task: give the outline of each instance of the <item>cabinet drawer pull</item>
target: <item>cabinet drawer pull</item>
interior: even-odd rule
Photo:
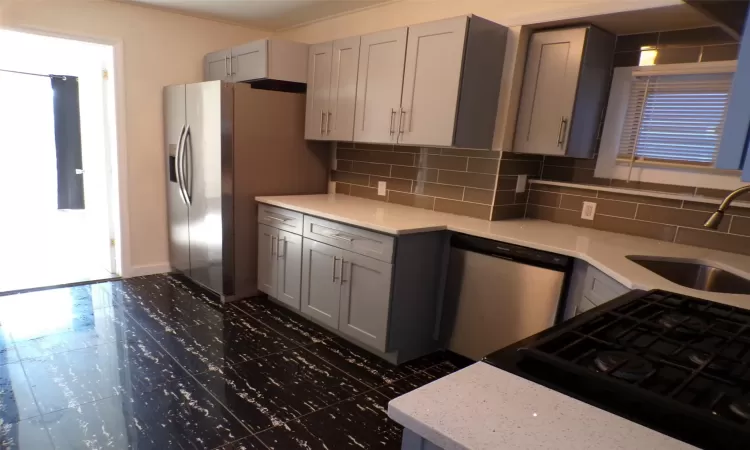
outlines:
[[[277,220],[275,221],[285,222],[289,220],[293,220],[290,218],[281,218],[269,215],[268,216],[267,214],[266,219]]]
[[[390,133],[391,137],[395,132],[394,127],[394,122],[396,111],[395,109],[391,108],[390,123]]]
[[[282,258],[285,256],[286,252],[286,242],[287,242],[285,238],[278,238],[277,241],[277,249],[276,253],[278,258]],[[283,248],[284,250],[283,255],[281,251]]]
[[[327,115],[327,119],[326,126],[327,133],[329,136],[332,129],[331,128],[331,124],[332,112],[330,111],[328,111]]]
[[[334,239],[341,240],[349,242],[353,242],[355,239],[352,238],[348,238],[339,234],[333,234],[328,236]]]
[[[402,109],[400,110],[399,121],[399,134],[403,134],[404,132],[404,121],[406,113],[406,111]]]
[[[321,120],[320,129],[321,135],[324,135],[326,131],[325,123],[326,113],[325,111],[321,111]]]
[[[560,127],[558,135],[558,143],[557,141],[558,146],[562,147],[565,141],[565,137],[567,128],[567,122],[568,122],[567,118],[563,116],[561,119]]]
[[[347,281],[343,278],[344,274],[344,266],[346,263],[346,262],[342,257],[340,273],[339,280],[340,278],[340,283],[343,283]]]

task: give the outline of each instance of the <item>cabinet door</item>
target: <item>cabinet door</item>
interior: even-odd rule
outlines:
[[[339,314],[340,288],[339,284],[341,267],[342,253],[340,249],[305,238],[303,242],[302,298],[302,312],[333,328],[338,328]]]
[[[398,123],[403,80],[404,61],[407,35],[407,28],[402,28],[366,35],[361,38],[356,97],[354,142],[393,143],[397,141],[398,133]]]
[[[333,50],[329,111],[328,135],[330,139],[340,141],[349,141],[353,140],[357,78],[360,48],[360,36],[338,40],[333,42]]]
[[[229,66],[229,62],[231,55],[231,50],[220,50],[222,51],[213,52],[204,56],[204,81],[222,80],[223,81],[231,81]]]
[[[514,152],[561,155],[566,154],[567,138],[576,92],[586,33],[586,27],[534,33],[531,38],[525,70],[515,137]]]
[[[333,46],[331,42],[309,46],[308,66],[305,126],[305,139],[329,140],[328,130],[329,112],[329,101],[331,81],[331,67]]]
[[[272,297],[277,298],[278,273],[277,250],[277,242],[279,235],[279,230],[259,223],[258,228],[258,263],[257,267],[258,279],[258,289]]]
[[[238,82],[266,78],[268,73],[267,57],[268,53],[267,48],[268,40],[260,40],[237,46],[232,48],[230,65],[231,81]]]
[[[276,298],[296,310],[300,309],[301,284],[302,270],[302,237],[298,235],[280,230],[278,232],[277,257],[278,262],[277,283],[277,294]]]
[[[375,349],[386,351],[389,310],[390,304],[391,280],[392,265],[355,253],[344,251],[343,256],[343,267],[341,283],[341,304],[339,320],[339,330],[344,333]]]
[[[405,64],[403,91],[401,105],[403,110],[402,127],[399,134],[399,142],[406,144],[449,146],[453,145],[453,140],[464,51],[464,45],[468,18],[464,16],[409,27]]]

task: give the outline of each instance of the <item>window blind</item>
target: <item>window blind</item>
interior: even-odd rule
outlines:
[[[723,130],[733,73],[714,73],[667,75],[634,76],[631,87],[625,119],[619,145],[618,160],[626,160],[630,162],[646,162],[714,166]]]

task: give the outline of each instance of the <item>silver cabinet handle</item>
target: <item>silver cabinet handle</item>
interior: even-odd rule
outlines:
[[[565,140],[565,136],[567,127],[567,122],[568,122],[567,118],[563,116],[561,119],[560,127],[558,135],[558,143],[557,141],[558,146],[562,147]]]
[[[285,249],[286,243],[286,239],[284,238],[277,238],[277,248],[276,255],[277,253],[277,258],[282,258],[284,257],[286,253]],[[284,249],[284,253],[283,255],[281,251],[283,249]]]
[[[338,259],[338,257],[334,257],[333,259],[332,274],[332,282],[336,283],[336,263]]]
[[[277,220],[275,221],[285,222],[293,219],[287,218],[281,218],[269,215],[265,217],[267,218],[265,219]]]
[[[341,262],[339,278],[340,282],[341,283],[345,282],[344,277],[343,279],[344,271],[344,266],[346,263],[346,261],[342,258]]]
[[[400,135],[404,133],[404,120],[406,113],[406,111],[402,109],[400,109],[399,122],[399,133]]]
[[[228,59],[229,59],[226,55],[224,59],[225,61],[225,75],[227,76],[231,75],[230,74],[228,66]]]
[[[331,130],[331,124],[332,112],[330,111],[328,111],[327,116],[327,127],[326,125],[327,134],[330,134]]]
[[[235,74],[234,70],[233,69],[233,57],[231,56],[229,56],[229,74],[230,76]]]
[[[276,239],[275,237],[271,235],[270,238],[270,248],[269,250],[271,258],[273,255],[274,257],[275,238]]]
[[[391,108],[390,123],[390,133],[391,137],[395,132],[394,127],[394,122],[396,111],[395,109]]]
[[[355,239],[346,237],[338,234],[332,234],[327,236],[335,239],[340,240],[341,240],[349,242],[353,242]]]
[[[321,111],[321,122],[320,129],[321,135],[325,134],[325,129],[326,131],[325,124],[326,113],[325,111]]]

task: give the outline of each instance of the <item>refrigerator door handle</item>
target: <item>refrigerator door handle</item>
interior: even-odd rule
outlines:
[[[187,205],[188,203],[187,197],[185,196],[184,185],[184,175],[182,171],[183,162],[184,154],[184,146],[185,138],[186,126],[187,125],[183,124],[178,142],[175,160],[175,172],[180,193],[180,195],[184,203]]]
[[[183,146],[184,147],[183,164],[183,170],[184,190],[188,205],[192,204],[193,169],[192,158],[193,158],[190,125],[187,124]]]

